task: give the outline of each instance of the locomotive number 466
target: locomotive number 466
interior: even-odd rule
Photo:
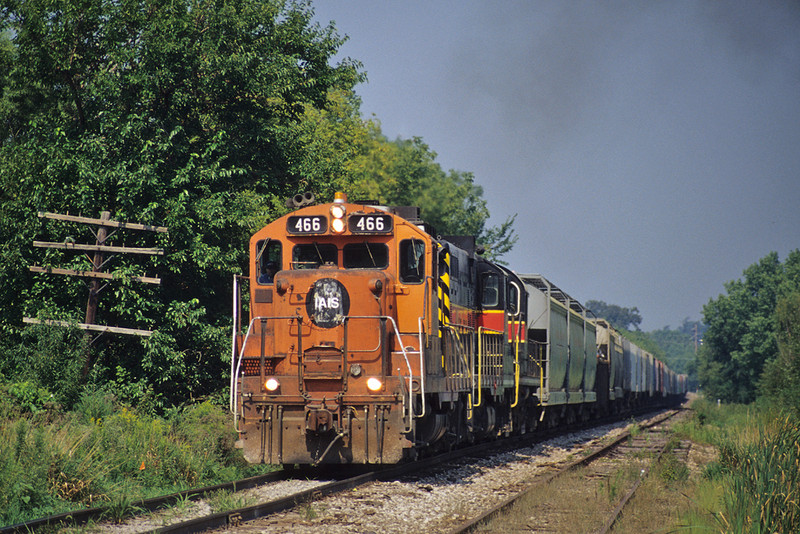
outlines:
[[[392,220],[391,216],[382,214],[357,214],[350,217],[349,222],[350,231],[357,234],[376,233],[388,233],[392,231]]]

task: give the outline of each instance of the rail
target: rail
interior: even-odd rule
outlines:
[[[513,505],[519,502],[537,488],[549,484],[555,479],[582,466],[586,466],[597,459],[608,455],[610,451],[628,441],[631,435],[630,426],[626,431],[617,436],[612,440],[593,450],[587,454],[572,460],[559,468],[529,482],[522,488],[517,490],[514,494],[505,498],[489,510],[482,512],[450,530],[448,534],[459,534],[478,531],[482,532],[492,528],[492,521],[497,520]],[[635,486],[612,513],[612,517],[603,528],[592,534],[603,534],[607,532],[636,488]],[[651,428],[676,415],[677,411],[668,411],[649,421],[638,426],[642,429]],[[663,452],[663,445],[660,450]]]

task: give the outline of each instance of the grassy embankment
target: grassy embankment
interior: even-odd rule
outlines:
[[[44,405],[32,410],[21,410],[18,391],[9,392],[6,385],[0,388],[0,525],[8,525],[27,520],[90,506],[106,506],[109,519],[117,519],[135,510],[136,502],[143,498],[233,480],[267,470],[246,465],[234,445],[236,437],[227,411],[209,402],[174,411],[162,418],[140,414],[126,406],[117,406],[112,395],[99,393],[84,395],[71,412],[62,412],[55,406]]]
[[[666,453],[651,470],[613,528],[614,533],[790,533],[800,532],[800,420],[751,406],[714,404],[701,399],[694,402],[691,415],[671,429]],[[609,512],[640,475],[640,465],[632,459],[630,464],[608,474],[604,481],[587,481],[579,471],[552,483],[562,485],[565,490],[549,486],[534,491],[509,511],[507,515],[491,524],[490,528],[497,532],[518,532],[538,523],[536,509],[555,510],[568,509],[562,516],[545,513],[549,527],[558,531],[594,531],[607,520]],[[566,493],[572,495],[573,502],[566,503],[548,500]],[[580,491],[576,490],[576,484],[591,484]],[[683,454],[690,444],[688,459]]]
[[[800,420],[762,407],[735,405],[718,405],[701,399],[693,403],[693,417],[675,427],[675,438],[692,441],[691,469],[682,470],[668,453],[637,493],[616,532],[647,532],[748,533],[800,532]]]

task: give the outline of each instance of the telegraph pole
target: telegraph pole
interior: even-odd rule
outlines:
[[[104,271],[105,264],[110,259],[109,255],[118,254],[164,255],[163,249],[153,248],[139,248],[107,245],[106,241],[119,230],[130,230],[149,231],[159,233],[168,233],[168,228],[136,223],[131,223],[112,220],[108,211],[102,211],[99,219],[44,212],[39,212],[37,217],[55,220],[71,222],[96,226],[97,230],[91,229],[96,239],[95,244],[77,244],[73,242],[46,242],[34,241],[33,246],[39,248],[52,248],[94,253],[90,258],[92,268],[88,271],[82,271],[30,265],[28,270],[35,272],[89,278],[89,294],[86,305],[85,322],[76,325],[83,330],[104,333],[108,332],[127,335],[150,336],[153,332],[145,330],[102,325],[95,324],[100,294],[106,285],[101,285],[103,280],[113,280],[115,275]],[[131,276],[131,280],[152,284],[160,284],[161,280],[155,277]],[[34,318],[24,317],[23,322],[29,324],[40,324],[44,322]],[[65,326],[69,323],[61,321],[44,321],[50,325]],[[109,228],[114,230],[109,234]]]
[[[99,279],[93,279],[89,284],[89,294],[87,302],[85,317],[85,324],[95,324],[96,313],[98,304],[98,294],[102,290]],[[94,254],[92,261],[92,271],[97,272],[102,272],[104,257],[102,250],[98,249]],[[96,239],[96,243],[97,247],[104,246],[107,236],[107,228],[101,224],[97,230]],[[108,221],[110,218],[110,212],[102,211],[100,221]]]

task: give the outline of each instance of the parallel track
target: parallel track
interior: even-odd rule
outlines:
[[[587,466],[598,459],[607,456],[631,439],[631,430],[627,430],[611,442],[583,457],[566,464],[556,471],[547,474],[533,480],[527,488],[480,515],[472,518],[451,530],[449,534],[458,534],[482,531],[486,529],[491,530],[492,521],[501,521],[504,514],[514,505],[522,500],[533,491],[551,483],[556,479],[582,466]],[[611,529],[626,505],[648,473],[650,467],[646,467],[630,489],[610,514],[602,527],[595,533],[604,534]],[[645,424],[640,428],[652,428],[675,416],[679,411],[672,410]],[[657,457],[650,463],[654,466],[663,453],[666,443],[658,445]],[[562,501],[568,503],[573,502],[566,496]]]

